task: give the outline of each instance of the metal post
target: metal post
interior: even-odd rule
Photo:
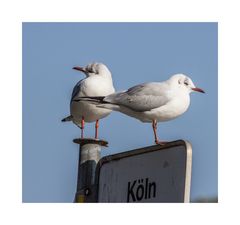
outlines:
[[[75,200],[73,201],[77,203],[90,202],[95,202],[97,201],[96,197],[97,195],[96,190],[97,192],[95,181],[95,174],[96,166],[100,158],[101,146],[103,146],[107,147],[107,142],[103,140],[99,140],[93,139],[87,138],[89,139],[74,139],[73,142],[78,144],[80,145],[79,150],[78,174],[77,187],[77,191],[75,195]]]

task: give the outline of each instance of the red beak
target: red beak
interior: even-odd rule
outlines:
[[[77,67],[73,67],[72,69],[80,71],[84,73],[86,72],[84,68],[83,67],[75,66]]]
[[[191,89],[194,91],[201,92],[202,93],[206,93],[201,89],[196,87]]]

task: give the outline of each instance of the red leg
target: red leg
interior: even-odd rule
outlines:
[[[157,135],[157,124],[156,120],[153,120],[152,123],[152,127],[154,132],[155,142],[157,144],[159,144],[159,141]]]
[[[99,120],[96,120],[95,127],[95,139],[98,139],[98,130],[99,124]]]
[[[163,145],[169,142],[165,141],[159,141],[157,134],[157,122],[158,121],[154,120],[152,122],[153,132],[154,130],[155,143],[158,144]]]
[[[82,117],[81,124],[81,137],[83,140],[84,136],[84,126],[85,122],[84,121],[84,117]]]

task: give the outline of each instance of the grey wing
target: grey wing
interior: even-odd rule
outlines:
[[[71,101],[73,101],[77,96],[78,98],[78,95],[81,90],[81,84],[83,80],[83,79],[79,81],[75,86],[72,93]]]
[[[122,92],[111,95],[104,99],[105,100],[114,104],[122,105],[135,111],[141,112],[145,111],[149,111],[155,108],[157,108],[167,103],[169,100],[168,96],[166,94],[166,85],[159,83],[144,83],[146,84],[141,84],[133,87],[124,92]]]

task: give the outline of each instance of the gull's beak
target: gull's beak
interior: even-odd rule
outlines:
[[[83,67],[75,66],[77,67],[73,67],[72,69],[80,71],[84,73],[86,73],[86,71]]]
[[[206,93],[201,89],[196,87],[191,89],[194,91],[201,92],[202,93]]]

